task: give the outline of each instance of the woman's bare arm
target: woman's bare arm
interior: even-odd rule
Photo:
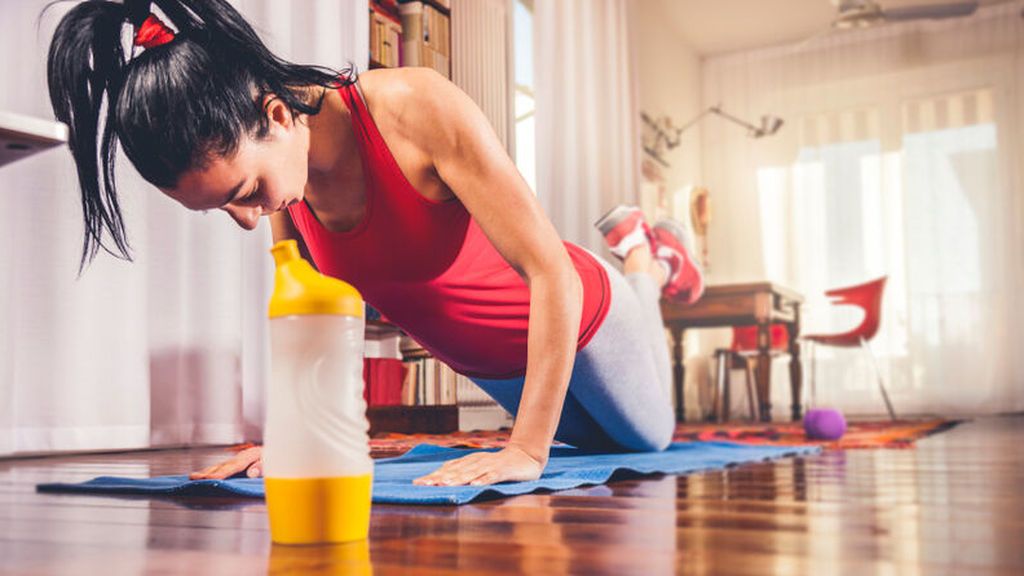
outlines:
[[[431,69],[411,69],[403,76],[409,93],[404,97],[391,97],[389,105],[398,107],[397,113],[404,117],[410,136],[426,150],[439,176],[468,209],[497,250],[528,284],[530,293],[530,310],[526,378],[516,421],[510,441],[544,466],[559,419],[573,365],[582,313],[582,283],[557,232],[500,142],[483,113],[469,97],[449,81]]]

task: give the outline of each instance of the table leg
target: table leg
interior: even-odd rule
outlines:
[[[788,326],[789,350],[791,359],[789,368],[790,372],[792,405],[791,410],[791,416],[793,421],[800,421],[802,418],[802,373],[801,350],[799,341],[800,323],[800,308],[799,304],[794,304],[794,321]]]
[[[729,352],[727,355],[727,362],[725,376],[723,383],[724,386],[720,397],[721,401],[721,417],[719,421],[724,422],[728,422],[730,418],[730,407],[731,401],[730,386],[730,374],[733,367],[733,353]]]
[[[760,411],[760,420],[767,422],[771,420],[770,381],[771,373],[771,358],[770,353],[771,345],[770,322],[759,322],[758,327],[758,358],[756,366],[756,381]]]
[[[685,368],[683,362],[683,337],[684,329],[678,326],[670,326],[670,330],[672,341],[673,375],[673,381],[676,398],[676,418],[678,422],[685,422],[685,398],[684,394],[685,372]]]
[[[712,409],[706,420],[713,422],[722,422],[722,397],[725,390],[728,390],[729,386],[731,351],[723,349],[716,350],[716,376],[714,384],[713,395]]]

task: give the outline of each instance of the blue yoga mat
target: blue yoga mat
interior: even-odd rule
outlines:
[[[412,484],[412,480],[435,470],[441,463],[478,451],[494,451],[498,449],[474,450],[441,447],[422,443],[402,456],[374,461],[373,502],[407,504],[463,504],[482,498],[517,495],[542,490],[560,490],[605,483],[616,473],[648,474],[652,473],[679,474],[719,469],[739,464],[796,455],[814,454],[821,450],[816,446],[764,446],[715,441],[710,441],[672,443],[665,451],[642,453],[593,453],[570,447],[553,447],[543,477],[534,481],[504,483],[486,486],[421,486]],[[238,478],[190,481],[186,474],[142,479],[104,476],[80,483],[54,483],[37,485],[39,492],[58,492],[179,496],[240,496],[262,498],[265,492],[262,479]]]

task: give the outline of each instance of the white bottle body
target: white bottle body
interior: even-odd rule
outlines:
[[[263,473],[266,478],[322,478],[372,474],[373,462],[369,455],[368,430],[363,378],[364,318],[345,315],[291,315],[270,319],[271,357],[271,377],[268,390],[263,453]]]

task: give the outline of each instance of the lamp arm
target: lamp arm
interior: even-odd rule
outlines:
[[[713,113],[720,116],[749,130],[753,133],[758,133],[762,131],[761,128],[729,114],[722,110],[719,104],[708,108],[679,128],[675,128],[675,142],[671,142],[672,146],[676,145],[682,133],[686,131],[695,125],[707,115]],[[667,137],[665,141],[670,142]]]
[[[679,128],[675,128],[675,138],[677,143],[682,133],[683,133],[698,123],[704,117],[715,110],[715,106],[705,110]]]
[[[716,114],[739,125],[744,127],[754,133],[759,133],[762,129],[743,120],[724,112],[719,106],[712,106],[708,111]]]
[[[713,113],[747,129],[751,137],[757,138],[775,133],[782,124],[781,119],[775,118],[772,126],[768,126],[769,116],[762,117],[762,126],[758,127],[723,111],[719,104],[706,109],[680,127],[673,126],[670,118],[663,117],[663,122],[657,121],[641,110],[641,118],[643,122],[653,133],[653,144],[648,146],[646,137],[643,147],[645,151],[665,166],[669,165],[660,156],[659,152],[662,142],[669,151],[679,145],[681,141],[681,135],[695,125],[707,115]]]

